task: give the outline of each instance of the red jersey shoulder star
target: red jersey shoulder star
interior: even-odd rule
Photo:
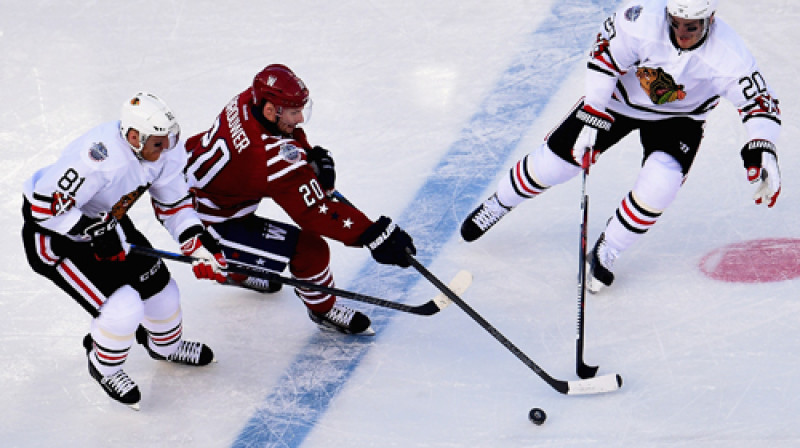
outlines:
[[[350,229],[353,223],[351,219],[350,218],[346,218],[343,222],[344,227]]]
[[[328,209],[327,205],[323,203],[323,204],[320,205],[318,210],[320,214],[326,214],[328,210]]]

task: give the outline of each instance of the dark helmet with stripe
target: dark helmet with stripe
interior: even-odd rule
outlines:
[[[294,74],[294,72],[284,65],[278,64],[271,64],[265,68],[254,77],[252,89],[255,104],[262,104],[268,101],[277,107],[279,110],[284,107],[297,108],[303,108],[309,102],[309,91],[302,80]]]

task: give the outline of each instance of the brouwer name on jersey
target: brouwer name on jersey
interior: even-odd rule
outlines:
[[[232,142],[237,150],[241,152],[250,145],[250,140],[247,136],[242,126],[241,119],[239,114],[238,99],[238,95],[227,104],[225,109]]]

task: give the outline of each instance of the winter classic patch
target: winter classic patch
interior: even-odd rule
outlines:
[[[624,15],[626,19],[627,20],[633,22],[637,20],[640,15],[643,8],[642,6],[638,5],[629,8],[625,11]]]
[[[89,156],[92,160],[97,161],[101,161],[106,159],[108,155],[107,149],[102,142],[98,142],[93,144],[89,150]]]
[[[301,157],[300,148],[299,148],[291,143],[285,143],[280,146],[279,153],[280,157],[290,163],[295,163],[299,161]]]

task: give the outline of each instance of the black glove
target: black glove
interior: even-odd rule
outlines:
[[[77,234],[79,232],[90,238],[90,244],[97,260],[102,261],[124,261],[127,253],[130,246],[121,240],[119,235],[116,230],[117,221],[110,213],[101,213],[99,217],[95,218],[90,218],[84,215],[69,233]]]
[[[781,177],[776,154],[776,146],[769,140],[752,140],[745,144],[740,153],[747,173],[748,181],[752,184],[759,184],[753,198],[756,204],[765,203],[769,208],[773,207],[781,191]]]
[[[319,146],[314,146],[311,150],[307,152],[307,160],[314,171],[323,189],[327,192],[334,190],[335,186],[335,180],[336,176],[334,166],[334,162],[330,151]]]
[[[395,224],[387,216],[383,216],[365,230],[359,238],[358,242],[369,249],[373,257],[378,263],[394,265],[405,268],[411,265],[406,255],[416,255],[416,250],[412,238],[403,230]]]

